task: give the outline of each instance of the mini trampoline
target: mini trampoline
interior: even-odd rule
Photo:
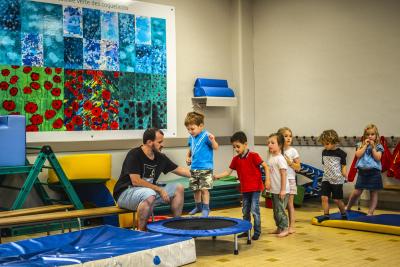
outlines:
[[[356,211],[347,211],[348,220],[342,220],[340,213],[335,213],[330,215],[330,219],[318,223],[319,216],[312,218],[312,224],[314,225],[348,229],[381,233],[397,235],[400,235],[400,214],[384,214],[369,216],[362,212]]]
[[[253,225],[249,222],[244,220],[234,218],[222,217],[177,217],[152,223],[147,225],[149,231],[159,233],[181,236],[194,237],[210,237],[217,238],[215,237],[234,234],[234,254],[238,255],[238,250],[237,233],[248,232],[247,244],[251,244],[250,235],[250,231]]]

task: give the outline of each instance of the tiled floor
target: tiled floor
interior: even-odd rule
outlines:
[[[246,245],[246,239],[239,239],[239,255],[233,255],[233,236],[218,237],[215,241],[210,238],[196,238],[197,261],[187,266],[239,266],[243,267],[256,266],[336,266],[382,266],[386,267],[395,266],[400,266],[400,236],[389,235],[333,228],[314,226],[310,224],[311,217],[321,214],[319,203],[315,202],[307,202],[303,207],[296,210],[297,218],[296,233],[284,238],[277,238],[276,236],[267,234],[268,231],[274,229],[274,224],[271,209],[261,207],[262,227],[263,233],[259,241],[252,241],[251,245]],[[223,216],[241,218],[241,209],[237,208],[212,211],[212,216]],[[37,235],[3,238],[3,243],[32,237]],[[385,213],[393,213],[386,211],[377,211],[376,214]]]
[[[266,232],[275,229],[271,209],[261,208],[262,226],[263,233],[260,240],[253,241],[251,245],[246,245],[246,239],[239,240],[239,255],[233,255],[233,236],[221,237],[214,241],[209,238],[196,238],[197,262],[188,266],[260,266],[264,264],[271,266],[383,266],[400,266],[400,236],[389,235],[333,228],[314,226],[310,224],[311,217],[322,214],[318,203],[309,203],[296,210],[297,214],[296,233],[284,238],[279,238]],[[241,208],[231,208],[233,209],[213,211],[212,215],[234,217],[241,218]],[[389,213],[386,211],[377,211],[376,214]]]

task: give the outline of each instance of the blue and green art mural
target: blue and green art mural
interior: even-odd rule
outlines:
[[[99,130],[123,130],[144,129],[150,127],[167,128],[167,72],[166,49],[166,20],[161,18],[138,16],[131,14],[25,0],[1,0],[0,8],[0,115],[21,114],[26,116],[27,131],[76,131]]]

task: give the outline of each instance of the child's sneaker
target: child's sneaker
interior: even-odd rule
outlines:
[[[258,235],[253,235],[251,239],[254,240],[258,240],[260,236]]]
[[[343,214],[341,214],[341,219],[344,220],[348,220],[347,214],[345,213]]]
[[[326,220],[329,220],[330,219],[329,215],[325,214],[326,215],[321,216],[317,219],[318,221],[318,223],[320,223]]]
[[[209,215],[210,210],[205,208],[203,208],[202,213],[202,217],[208,217]]]
[[[197,213],[202,211],[202,203],[196,203],[195,206],[195,208],[189,212],[189,215],[193,215]]]

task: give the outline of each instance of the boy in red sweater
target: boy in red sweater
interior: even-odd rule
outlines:
[[[214,179],[218,179],[230,175],[234,169],[237,173],[240,184],[240,190],[243,195],[243,206],[242,211],[244,220],[250,221],[251,219],[250,212],[253,216],[254,222],[254,233],[251,240],[258,240],[261,233],[261,223],[259,203],[260,193],[264,187],[262,180],[262,177],[260,169],[260,165],[264,168],[266,176],[265,186],[268,190],[270,187],[269,169],[267,165],[257,153],[249,151],[247,144],[247,138],[244,132],[240,131],[234,134],[231,138],[231,142],[235,151],[238,154],[232,160],[228,170],[218,174],[214,175]],[[247,237],[248,233],[242,233],[237,237]]]

